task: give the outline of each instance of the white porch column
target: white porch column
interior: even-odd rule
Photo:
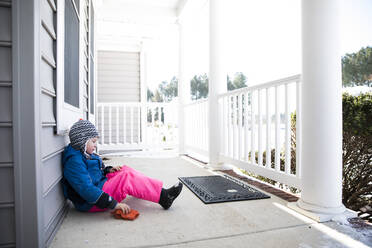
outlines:
[[[224,59],[225,61],[223,50],[224,49],[223,42],[224,37],[223,26],[223,0],[214,0],[209,2],[209,77],[209,102],[208,100],[209,108],[208,118],[209,124],[209,164],[213,167],[217,167],[219,162],[220,136],[220,131],[218,113],[219,108],[218,103],[218,94],[226,92],[227,86],[226,80],[227,76],[224,66]]]
[[[185,131],[186,133],[185,124],[185,116],[184,105],[190,101],[190,82],[187,80],[185,70],[185,41],[184,43],[185,29],[184,24],[179,20],[178,26],[179,28],[179,63],[178,82],[178,86],[179,108],[178,115],[179,149],[179,154],[185,154]]]
[[[342,203],[342,116],[341,67],[339,25],[339,0],[302,0],[302,90],[302,140],[302,189],[301,198],[297,203],[297,207],[304,210],[304,214],[319,221],[328,221],[335,215],[342,213],[346,210]]]

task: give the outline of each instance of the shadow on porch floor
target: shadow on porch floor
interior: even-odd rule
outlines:
[[[303,248],[316,247],[367,247],[372,246],[372,230],[357,229],[335,222],[317,223],[292,211],[286,207],[287,202],[273,195],[268,199],[205,205],[185,186],[180,196],[169,210],[165,211],[157,204],[129,197],[123,201],[127,203],[133,208],[139,210],[141,215],[138,219],[132,222],[114,219],[108,212],[102,213],[81,213],[71,208],[50,247],[54,248],[61,247],[299,247]],[[149,176],[163,180],[165,187],[173,185],[179,176],[195,176],[210,175],[214,173],[185,159],[179,157],[155,158],[120,157],[112,157],[104,163],[107,165],[128,165],[144,173]]]

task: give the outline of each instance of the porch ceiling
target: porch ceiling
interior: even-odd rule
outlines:
[[[103,45],[110,46],[106,43],[115,43],[114,46],[124,48],[121,50],[138,50],[141,44],[144,40],[155,39],[163,36],[176,28],[175,24],[179,15],[186,4],[187,0],[102,0],[97,2],[97,6],[96,11],[98,28],[97,30],[98,46]]]
[[[187,0],[102,0],[100,5],[98,19],[99,20],[121,22],[127,23],[140,24],[167,24],[175,22],[186,1]]]

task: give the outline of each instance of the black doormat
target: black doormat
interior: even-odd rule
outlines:
[[[265,199],[271,197],[253,188],[246,185],[235,179],[219,176],[200,176],[198,177],[180,177],[179,180],[184,184],[201,200],[206,204],[223,202],[238,201],[246,200]]]

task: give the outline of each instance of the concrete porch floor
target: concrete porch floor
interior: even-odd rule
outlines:
[[[65,219],[50,246],[54,248],[61,247],[299,247],[303,248],[316,247],[372,247],[372,229],[355,229],[348,225],[335,222],[317,223],[305,217],[294,212],[286,207],[287,202],[273,195],[270,199],[213,204],[205,205],[185,186],[181,194],[169,210],[165,211],[157,204],[129,197],[123,201],[140,212],[139,218],[132,222],[114,219],[108,212],[100,213],[81,213],[72,208]],[[158,158],[118,157],[112,157],[104,164],[109,165],[128,165],[140,171],[149,176],[163,180],[166,188],[178,181],[177,177],[192,176],[212,175],[212,172],[183,158],[177,157]]]

